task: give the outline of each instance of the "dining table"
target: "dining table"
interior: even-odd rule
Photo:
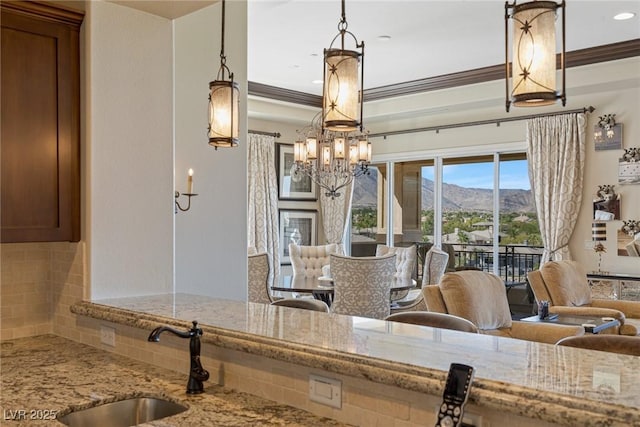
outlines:
[[[275,284],[271,286],[271,290],[275,292],[286,292],[306,294],[310,294],[315,298],[323,301],[330,306],[334,295],[334,286],[332,278],[322,276],[318,277],[298,275],[281,275]],[[416,288],[417,283],[414,279],[394,277],[390,292],[394,292],[410,290]]]

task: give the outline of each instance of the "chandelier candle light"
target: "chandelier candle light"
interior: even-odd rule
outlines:
[[[371,144],[368,139],[368,135],[363,129],[362,111],[364,42],[359,43],[354,35],[347,30],[348,26],[345,11],[345,0],[341,0],[342,12],[338,27],[339,32],[332,41],[330,47],[324,50],[324,66],[323,107],[321,115],[314,117],[311,124],[299,132],[299,138],[294,145],[294,163],[291,170],[291,176],[294,181],[299,181],[305,175],[326,191],[325,195],[334,199],[341,196],[339,190],[350,184],[354,178],[368,173],[368,166],[371,161]],[[355,50],[345,49],[345,36],[354,41]],[[339,47],[334,47],[334,43],[339,40]]]
[[[220,67],[215,80],[209,83],[209,88],[210,92],[209,97],[208,115],[209,125],[208,130],[209,144],[217,149],[219,147],[237,147],[239,138],[239,87],[238,83],[234,81],[234,75],[229,69],[226,64],[226,57],[224,51],[225,13],[225,0],[222,0],[222,29],[220,59]]]
[[[554,104],[557,99],[561,99],[563,107],[566,103],[565,80],[565,0],[558,4],[553,1],[533,1],[521,4],[505,2],[505,63],[506,111],[509,111],[511,104],[515,106],[542,106]],[[562,77],[562,89],[560,94],[556,90],[556,13],[558,9],[562,10],[562,25],[561,29],[562,47],[560,59],[560,65]],[[509,23],[512,19],[513,34],[511,68],[509,58]],[[512,78],[510,89],[509,79],[510,74]]]

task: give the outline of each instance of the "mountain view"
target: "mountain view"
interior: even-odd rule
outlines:
[[[493,191],[488,189],[467,188],[452,184],[443,183],[443,211],[454,211],[461,210],[481,212],[491,211],[486,208],[491,207],[493,202]],[[500,193],[500,204],[502,212],[535,212],[532,190],[502,189]],[[374,172],[370,174],[356,178],[353,197],[353,208],[377,207],[377,176]],[[433,209],[433,192],[434,184],[432,180],[422,178],[422,210],[428,210]]]

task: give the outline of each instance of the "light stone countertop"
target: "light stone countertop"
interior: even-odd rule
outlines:
[[[2,373],[0,399],[2,414],[0,426],[62,426],[54,417],[69,412],[70,408],[77,409],[93,406],[97,403],[115,401],[130,397],[162,397],[185,404],[190,407],[186,412],[141,425],[163,427],[222,426],[226,427],[267,426],[346,426],[341,423],[245,393],[226,390],[221,386],[207,383],[204,394],[185,395],[185,375],[141,363],[131,359],[52,335],[45,335],[6,341],[1,344]]]
[[[470,400],[477,405],[568,426],[640,426],[640,357],[592,351],[492,336],[437,329],[384,321],[183,294],[169,294],[76,303],[71,309],[73,313],[150,330],[162,323],[189,329],[192,320],[197,320],[204,331],[201,342],[339,373],[437,396],[442,394],[442,386],[451,362],[468,364],[475,367],[475,377]],[[594,376],[604,375],[619,381],[619,391],[594,384]]]

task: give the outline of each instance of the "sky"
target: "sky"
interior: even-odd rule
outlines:
[[[474,163],[472,164],[465,164],[447,165],[443,166],[443,182],[469,188],[474,188],[493,189],[493,163]],[[529,190],[531,189],[529,180],[526,160],[517,160],[513,161],[500,162],[500,188],[505,189],[516,189]],[[434,167],[423,167],[422,170],[423,177],[428,179],[433,180]]]

